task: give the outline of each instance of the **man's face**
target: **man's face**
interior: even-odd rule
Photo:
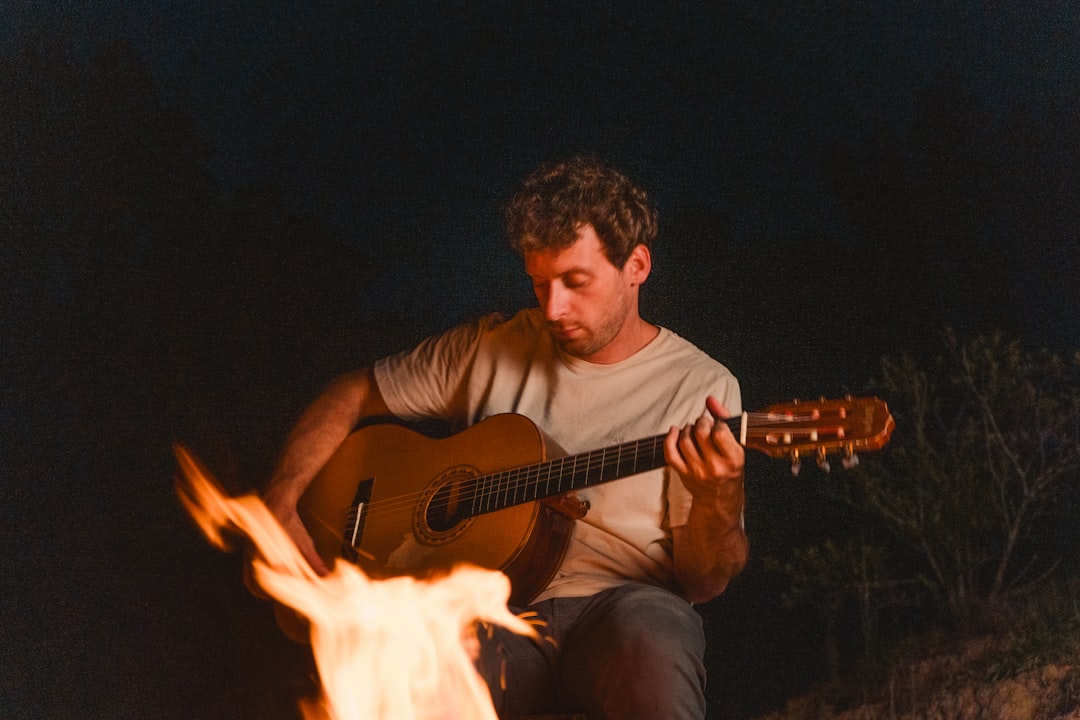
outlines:
[[[530,276],[537,299],[545,314],[553,339],[567,354],[594,362],[609,363],[623,359],[620,353],[620,340],[626,329],[628,319],[637,319],[637,286],[644,278],[641,274],[641,263],[637,253],[620,269],[615,267],[604,254],[603,245],[590,224],[579,226],[576,243],[561,251],[546,250],[525,253],[525,272]]]

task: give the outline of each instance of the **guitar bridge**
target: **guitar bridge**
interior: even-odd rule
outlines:
[[[342,548],[342,557],[354,563],[358,561],[364,528],[370,503],[374,478],[369,478],[360,482],[353,500],[348,509],[343,535]]]

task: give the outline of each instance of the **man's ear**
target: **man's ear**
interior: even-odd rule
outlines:
[[[647,246],[639,243],[632,251],[624,266],[624,270],[627,274],[627,278],[632,284],[639,285],[645,282],[651,271],[651,253]]]

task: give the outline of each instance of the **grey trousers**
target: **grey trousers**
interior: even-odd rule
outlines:
[[[702,720],[705,715],[705,671],[703,663],[705,641],[701,617],[690,604],[666,590],[648,585],[633,584],[609,589],[591,597],[551,599],[523,609],[534,613],[545,625],[538,627],[540,642],[499,628],[481,631],[481,650],[477,666],[487,682],[500,719],[547,712],[586,712],[592,720]]]

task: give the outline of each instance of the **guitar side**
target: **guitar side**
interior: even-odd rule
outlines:
[[[531,502],[476,516],[457,515],[441,521],[432,506],[458,503],[453,491],[459,481],[547,459],[543,435],[531,421],[519,415],[497,415],[446,439],[434,439],[395,424],[367,426],[350,434],[316,477],[297,507],[321,557],[329,564],[351,548],[345,537],[350,509],[356,506],[359,489],[364,499],[361,533],[352,559],[370,576],[377,578],[405,575],[422,577],[443,571],[462,561],[505,572],[512,579],[512,603],[525,604],[543,588],[557,568],[569,539],[572,521],[541,503]]]

